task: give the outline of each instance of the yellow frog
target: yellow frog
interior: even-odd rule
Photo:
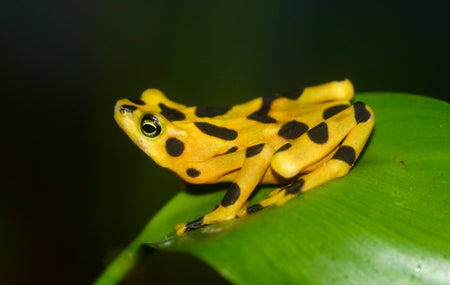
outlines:
[[[203,226],[241,217],[271,205],[281,205],[299,194],[329,181],[347,174],[356,161],[372,131],[375,119],[372,111],[365,103],[357,102],[352,105],[350,101],[354,94],[353,86],[349,80],[342,80],[306,88],[301,91],[272,97],[262,97],[229,108],[189,107],[174,102],[165,97],[163,93],[156,89],[147,89],[139,99],[122,99],[116,103],[114,116],[117,123],[138,146],[159,165],[171,170],[188,183],[197,184],[207,184],[223,182],[231,182],[228,190],[216,209],[193,221],[175,226],[178,235]],[[247,200],[258,184],[275,184],[281,187],[272,192],[267,199],[250,206],[247,205]]]

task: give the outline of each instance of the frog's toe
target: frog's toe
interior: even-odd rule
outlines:
[[[180,236],[189,231],[197,229],[206,225],[205,223],[204,225],[204,218],[202,217],[187,223],[185,223],[176,225],[175,230],[177,235]]]
[[[183,224],[177,224],[175,227],[175,231],[177,236],[181,236],[182,235],[187,231],[186,228],[186,223],[181,223]]]
[[[238,213],[238,217],[241,218],[253,213],[261,210],[266,207],[264,205],[260,203],[257,203],[252,205],[247,207],[248,206],[241,208],[241,209]]]

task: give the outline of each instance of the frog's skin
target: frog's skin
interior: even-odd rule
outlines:
[[[115,107],[115,121],[137,145],[160,166],[170,169],[188,183],[197,184],[207,184],[223,182],[231,182],[229,189],[216,209],[193,221],[176,226],[176,233],[180,235],[186,232],[203,226],[241,217],[271,205],[281,205],[299,194],[329,181],[347,174],[356,161],[372,131],[375,119],[372,111],[365,103],[358,102],[351,105],[350,101],[354,94],[353,86],[349,80],[342,80],[306,88],[301,91],[273,97],[262,97],[228,108],[188,107],[174,102],[165,97],[162,92],[156,89],[147,89],[139,99],[123,99],[118,101]],[[267,199],[248,207],[247,200],[258,184],[275,184],[281,187],[272,192]]]

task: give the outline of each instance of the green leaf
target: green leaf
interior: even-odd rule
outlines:
[[[205,261],[231,282],[242,284],[276,284],[280,283],[315,284],[450,284],[450,179],[449,175],[450,157],[450,109],[447,103],[420,96],[390,93],[357,95],[356,100],[365,102],[373,108],[376,116],[375,129],[365,151],[348,175],[303,194],[281,207],[272,207],[240,219],[203,228],[180,237],[174,236],[174,225],[194,219],[208,212],[221,200],[225,192],[209,187],[198,187],[181,192],[162,208],[130,246],[112,263],[98,280],[96,284],[113,284],[122,278],[139,259],[145,248],[142,243],[154,249],[188,253]],[[272,189],[262,188],[252,200],[257,202]],[[227,186],[219,186],[223,191]]]

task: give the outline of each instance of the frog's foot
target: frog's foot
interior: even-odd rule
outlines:
[[[301,179],[285,187],[276,189],[269,194],[269,197],[259,202],[248,207],[242,207],[238,213],[238,217],[243,217],[249,214],[256,212],[265,208],[269,206],[274,205],[280,206],[284,204],[288,201],[294,198],[301,193],[305,180]]]
[[[177,224],[175,227],[176,234],[179,236],[180,236],[189,231],[194,230],[207,225],[208,224],[205,224],[203,220],[204,220],[203,217],[201,217],[188,223]]]
[[[236,207],[226,207],[219,205],[215,210],[197,219],[190,222],[176,225],[175,229],[178,236],[180,236],[189,231],[195,230],[205,226],[231,220],[237,217],[236,211],[237,213]]]

